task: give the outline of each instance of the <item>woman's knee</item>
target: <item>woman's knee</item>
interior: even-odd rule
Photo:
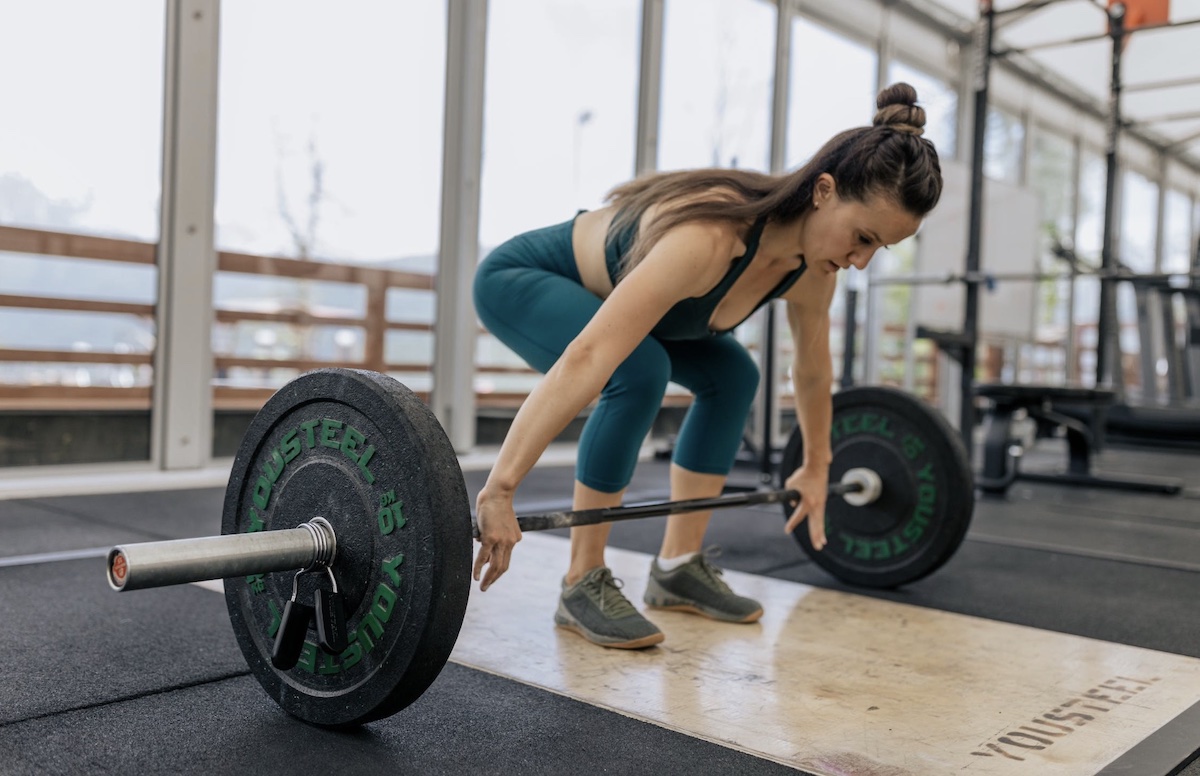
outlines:
[[[617,367],[603,392],[604,398],[620,399],[651,407],[656,411],[660,404],[671,376],[671,363],[666,353],[655,341],[648,339],[639,345],[628,358]]]
[[[755,361],[740,345],[736,350],[725,352],[724,357],[709,364],[706,372],[709,378],[706,385],[697,386],[694,391],[698,401],[714,401],[731,411],[748,410],[756,397],[761,378],[759,369]]]
[[[730,396],[729,402],[748,408],[753,402],[756,397],[761,378],[760,372],[756,362],[743,350],[744,356],[735,368],[728,370],[726,378],[728,382],[725,392]]]

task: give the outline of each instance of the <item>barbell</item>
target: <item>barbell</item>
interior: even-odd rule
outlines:
[[[235,458],[224,497],[221,536],[119,545],[109,551],[106,572],[110,587],[119,592],[223,578],[231,628],[254,677],[285,711],[311,724],[327,727],[354,726],[387,717],[415,701],[433,682],[449,658],[463,621],[471,584],[473,523],[465,483],[454,449],[431,411],[415,393],[387,375],[359,370],[323,369],[303,374],[276,392],[253,418]],[[962,543],[975,505],[971,471],[959,436],[938,413],[918,399],[894,389],[859,386],[834,395],[826,548],[815,551],[804,529],[792,534],[813,561],[843,582],[871,587],[893,587],[916,581],[941,567]],[[798,491],[782,489],[698,499],[520,516],[522,532],[742,506],[781,503],[786,517],[799,499]],[[803,462],[803,441],[797,428],[783,453],[781,481]]]

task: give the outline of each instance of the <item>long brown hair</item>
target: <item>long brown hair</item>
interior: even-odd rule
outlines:
[[[813,208],[815,183],[822,173],[829,173],[836,180],[838,197],[861,202],[873,195],[886,196],[915,216],[922,217],[936,206],[942,187],[941,167],[933,143],[921,137],[926,118],[913,87],[901,81],[882,90],[876,98],[877,110],[872,126],[846,130],[833,137],[803,166],[787,174],[773,175],[754,171],[716,168],[649,174],[612,189],[606,199],[618,208],[609,230],[609,239],[639,223],[646,210],[654,204],[676,203],[662,209],[638,235],[622,262],[619,279],[623,278],[643,259],[658,240],[671,229],[689,221],[749,222],[765,215],[768,220],[787,224]]]

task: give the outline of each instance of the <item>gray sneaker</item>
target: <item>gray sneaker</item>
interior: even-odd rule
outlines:
[[[653,561],[644,601],[652,607],[700,614],[721,621],[739,623],[751,623],[757,621],[763,613],[761,605],[755,600],[735,594],[722,578],[722,571],[710,562],[704,553],[699,553],[696,557],[670,572],[663,571],[659,566],[657,556]]]
[[[608,648],[633,649],[648,647],[662,642],[665,636],[656,626],[641,615],[621,592],[621,584],[607,567],[599,567],[587,573],[577,584],[568,586],[564,580],[563,589],[555,616],[556,625],[576,632],[591,642]]]

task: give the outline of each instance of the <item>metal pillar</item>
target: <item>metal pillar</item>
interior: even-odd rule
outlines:
[[[984,153],[989,87],[989,75],[995,25],[995,13],[990,0],[982,0],[980,4],[980,20],[976,29],[973,76],[974,88],[974,113],[972,125],[973,142],[971,156],[971,187],[966,262],[966,273],[979,273],[981,262],[984,180]],[[968,451],[973,448],[973,430],[975,425],[974,382],[976,363],[976,345],[978,337],[979,284],[967,284],[965,291],[963,334],[966,344],[961,348],[960,357],[961,370],[960,381],[961,398],[959,430]]]
[[[1121,60],[1125,34],[1124,24],[1125,6],[1118,2],[1109,9],[1110,31],[1112,50],[1110,77],[1110,96],[1107,135],[1105,199],[1102,245],[1102,268],[1111,273],[1116,270],[1118,263],[1115,247],[1116,188],[1118,171],[1117,151],[1121,124]],[[1098,323],[1097,356],[1095,378],[1097,387],[1123,385],[1120,362],[1119,327],[1116,305],[1116,283],[1111,277],[1102,277]]]
[[[659,126],[664,23],[664,0],[643,0],[642,8],[638,100],[635,154],[635,175],[641,175],[656,170]]]
[[[156,325],[159,333],[155,350],[154,409],[151,455],[163,469],[197,469],[210,463],[212,449],[212,286],[217,263],[214,241],[214,223],[218,82],[219,0],[173,0],[167,3],[162,182],[158,263],[159,277]]]
[[[440,247],[436,283],[435,343],[431,405],[457,453],[466,453],[474,446],[476,440],[474,374],[478,325],[473,305],[471,285],[479,258],[479,226],[487,20],[487,0],[449,0],[448,12]]]

